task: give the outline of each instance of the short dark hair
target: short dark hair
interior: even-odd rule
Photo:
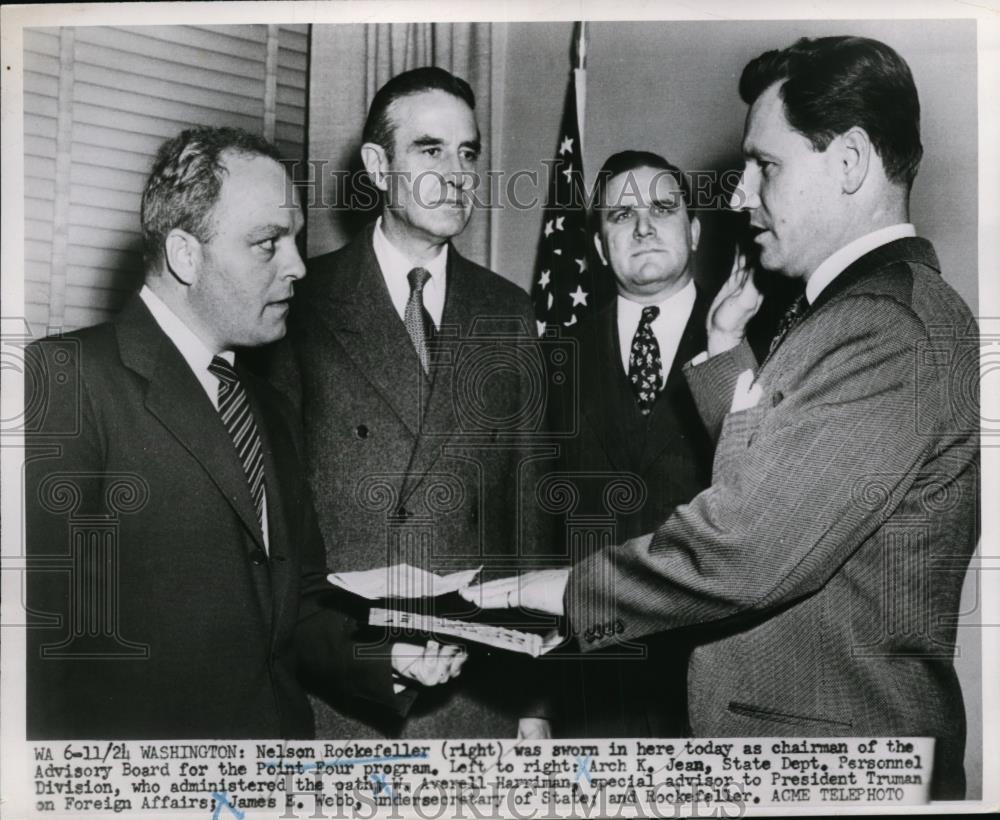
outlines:
[[[162,262],[165,237],[175,228],[184,229],[204,243],[213,237],[212,212],[218,200],[227,169],[224,160],[225,152],[248,156],[264,156],[280,162],[280,154],[273,144],[261,137],[238,128],[201,126],[185,130],[160,146],[142,196],[141,205],[141,221],[144,249],[144,262],[147,272]]]
[[[854,36],[834,36],[815,39],[802,38],[788,48],[768,51],[750,61],[743,70],[739,85],[740,96],[749,106],[775,82],[782,82],[779,91],[789,125],[810,140],[815,150],[824,151],[834,137],[858,125],[867,132],[890,180],[910,186],[915,178],[923,151],[920,139],[920,109],[917,91],[908,65],[895,50],[880,41]]]
[[[670,173],[677,181],[686,207],[690,210],[692,206],[691,191],[689,181],[682,170],[659,155],[648,151],[626,150],[612,155],[605,161],[596,178],[591,197],[591,218],[594,230],[598,230],[600,223],[600,212],[603,206],[607,188],[611,180],[618,175],[646,167]]]
[[[395,127],[388,112],[393,102],[403,97],[425,92],[437,90],[445,92],[464,101],[470,109],[475,110],[475,96],[469,84],[464,80],[439,67],[433,66],[426,66],[407,71],[395,76],[379,89],[372,101],[363,130],[362,142],[380,145],[391,160],[393,153],[393,143]]]

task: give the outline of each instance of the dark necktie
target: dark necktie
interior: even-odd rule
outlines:
[[[428,313],[424,307],[422,295],[424,286],[430,277],[430,273],[424,268],[418,267],[411,270],[407,276],[410,286],[410,295],[405,308],[404,323],[416,351],[425,374],[429,372],[429,358],[427,344],[433,337],[433,323]]]
[[[659,306],[648,306],[643,308],[640,321],[633,338],[630,351],[628,376],[640,410],[643,415],[649,414],[656,400],[662,381],[662,364],[659,346],[651,326],[659,313]]]
[[[773,339],[770,345],[769,355],[773,353],[784,339],[799,323],[803,319],[808,307],[808,302],[804,293],[790,304],[779,322],[777,330]]]
[[[262,532],[265,489],[262,449],[262,443],[246,393],[233,366],[220,356],[214,356],[208,369],[219,379],[218,398],[218,410],[224,424],[232,439],[248,481],[251,497]]]

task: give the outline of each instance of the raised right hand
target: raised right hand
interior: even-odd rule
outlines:
[[[744,339],[747,324],[759,309],[763,301],[763,296],[753,282],[753,269],[748,265],[745,253],[736,252],[730,276],[717,294],[708,312],[706,327],[708,340],[708,353],[710,357],[726,351],[736,346]]]

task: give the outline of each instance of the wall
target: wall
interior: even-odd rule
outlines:
[[[898,50],[911,66],[921,98],[924,159],[912,196],[912,217],[920,233],[935,242],[946,278],[976,311],[977,305],[977,199],[976,34],[972,21],[871,21],[660,23],[589,23],[587,106],[584,137],[585,169],[590,182],[607,156],[624,148],[644,148],[661,153],[683,168],[717,170],[740,167],[739,147],[746,108],[737,94],[737,82],[744,63],[766,49],[783,47],[801,36],[854,33],[884,40]],[[510,24],[505,64],[507,93],[504,103],[501,157],[506,174],[524,168],[543,170],[541,161],[554,151],[568,72],[573,23]],[[530,285],[541,218],[540,210],[506,209],[499,218],[499,257],[501,270],[527,289]],[[715,214],[702,229],[710,258],[700,274],[710,280],[719,275],[710,262],[727,256],[713,244],[730,243],[735,220],[728,214]]]
[[[977,125],[976,30],[972,21],[894,21],[659,23],[589,23],[587,108],[584,138],[584,162],[589,184],[607,155],[629,147],[657,151],[687,170],[740,168],[739,147],[746,108],[739,98],[736,85],[745,62],[767,49],[784,47],[799,37],[850,33],[874,37],[893,45],[910,65],[921,97],[924,159],[912,193],[911,217],[921,234],[935,242],[945,277],[976,311],[978,306],[977,232]],[[542,160],[553,155],[567,80],[573,23],[510,24],[506,39],[506,76],[501,153],[503,170],[508,174],[520,169],[543,171]],[[968,717],[967,770],[970,798],[980,795],[982,778],[981,685],[981,635],[977,627],[959,629],[959,655],[956,662],[964,688]],[[541,210],[505,208],[499,218],[498,269],[529,290],[541,221]],[[725,274],[739,220],[730,213],[704,214],[699,278],[711,284]],[[961,609],[975,622],[977,577],[970,572]]]
[[[302,157],[305,135],[307,26],[234,25],[218,26],[79,27],[26,30],[24,36],[25,312],[34,335],[87,326],[110,318],[142,281],[140,198],[155,153],[162,142],[195,124],[237,126],[273,138],[285,157]]]

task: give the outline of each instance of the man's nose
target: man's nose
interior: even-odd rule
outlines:
[[[655,226],[650,218],[647,210],[637,210],[637,215],[636,226],[634,232],[636,237],[643,237],[655,234]]]
[[[743,171],[737,185],[733,191],[729,204],[730,208],[737,211],[752,210],[759,207],[759,184],[758,173],[747,166]]]
[[[281,274],[283,278],[298,280],[304,277],[306,271],[306,267],[298,251],[296,244],[292,241],[282,260]]]

